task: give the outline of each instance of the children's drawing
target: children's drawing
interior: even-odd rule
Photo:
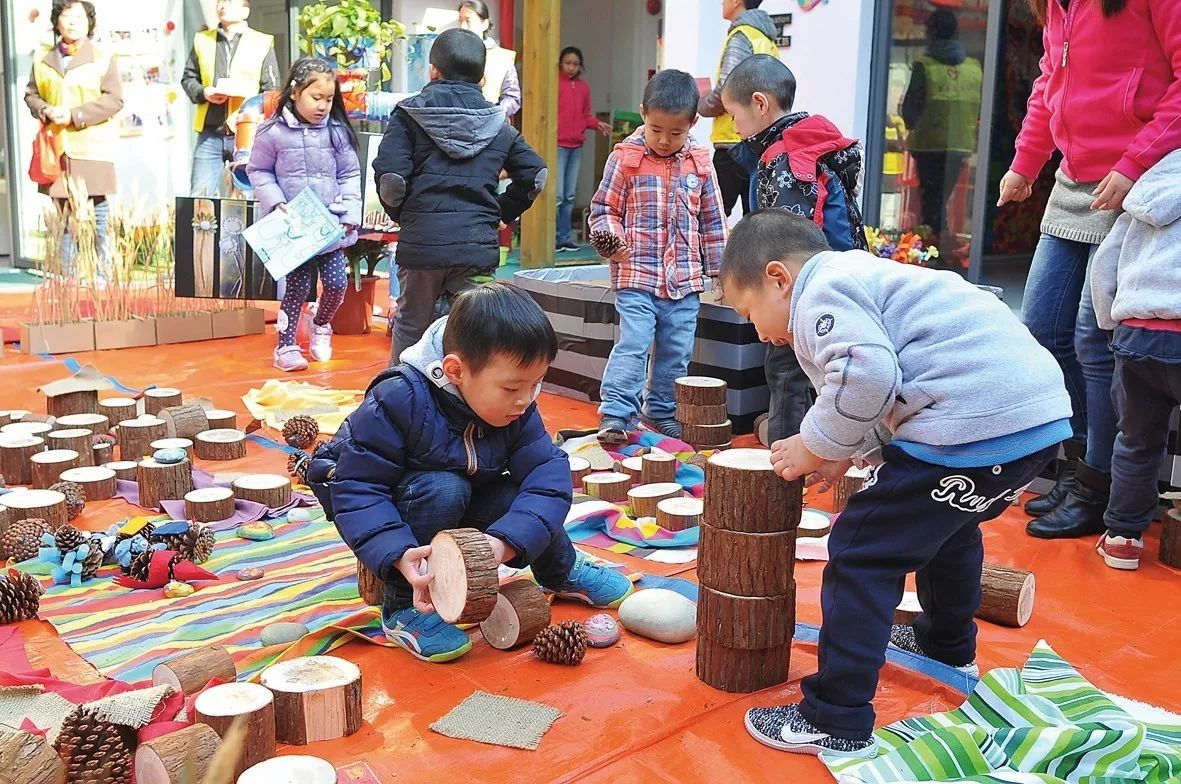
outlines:
[[[311,189],[306,188],[286,203],[286,210],[275,210],[245,230],[242,235],[276,281],[344,237],[344,231],[337,217],[330,212],[320,199]]]

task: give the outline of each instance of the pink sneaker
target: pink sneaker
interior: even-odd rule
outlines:
[[[308,363],[298,346],[284,346],[276,348],[273,357],[273,366],[285,372],[291,372],[305,370],[308,368]]]
[[[332,351],[331,340],[333,332],[331,325],[319,325],[313,324],[310,339],[310,352],[312,357],[315,361],[324,362],[329,361],[332,356]]]
[[[1103,535],[1096,545],[1096,549],[1109,567],[1122,570],[1138,570],[1141,555],[1143,550],[1143,542],[1141,538],[1127,538],[1119,536],[1115,536],[1108,532]]]

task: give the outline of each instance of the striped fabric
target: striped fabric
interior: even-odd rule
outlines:
[[[953,711],[898,722],[875,731],[880,755],[869,761],[821,757],[840,784],[875,784],[944,781],[1019,784],[1162,784],[1181,781],[1181,724],[1162,724],[1137,718],[1090,684],[1043,641],[1035,648],[1023,669],[997,669],[984,676],[963,706]]]

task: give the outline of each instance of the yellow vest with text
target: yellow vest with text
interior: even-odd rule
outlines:
[[[924,67],[926,79],[926,99],[922,116],[911,131],[908,141],[909,149],[915,151],[956,151],[971,154],[976,148],[983,76],[979,60],[969,58],[957,65],[949,65],[924,55],[915,60]]]
[[[273,45],[274,40],[272,36],[247,28],[242,34],[229,65],[229,72],[226,76],[234,80],[259,85],[264,62]],[[194,44],[202,84],[207,87],[213,86],[216,66],[217,28],[196,33]],[[193,127],[198,134],[204,130],[209,103],[201,103],[196,106]],[[230,98],[227,102],[227,125],[233,128],[233,121],[245,98]]]
[[[110,67],[112,56],[98,47],[93,47],[94,61],[68,69],[64,75],[44,62],[44,52],[33,65],[33,76],[39,95],[52,106],[72,109],[83,104],[98,100],[102,97],[101,84]],[[113,162],[115,155],[115,146],[118,139],[118,126],[112,119],[80,129],[68,127],[59,135],[63,154],[72,159]]]
[[[482,88],[485,99],[494,104],[499,104],[503,82],[509,70],[514,67],[515,51],[499,47],[495,47],[487,50],[485,74]]]
[[[726,39],[726,46],[735,35],[745,35],[751,43],[754,55],[767,54],[779,58],[779,50],[775,42],[758,29],[749,25],[740,25],[731,30]],[[731,145],[736,144],[742,140],[734,124],[732,116],[727,114],[713,118],[711,141],[716,145]],[[723,58],[725,51],[725,45],[723,51]]]

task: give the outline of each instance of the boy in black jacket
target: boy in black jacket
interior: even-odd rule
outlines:
[[[499,263],[498,227],[515,221],[539,195],[548,175],[544,161],[506,120],[503,110],[484,99],[480,86],[485,70],[486,46],[476,34],[454,28],[441,33],[430,50],[431,81],[419,95],[401,102],[393,113],[373,164],[379,197],[389,216],[401,226],[396,254],[399,293],[392,334],[391,365],[396,364],[402,351],[416,343],[434,319],[436,302],[442,294],[454,295],[475,285],[469,278],[495,270]],[[503,195],[497,196],[501,170],[507,171],[512,181]]]

